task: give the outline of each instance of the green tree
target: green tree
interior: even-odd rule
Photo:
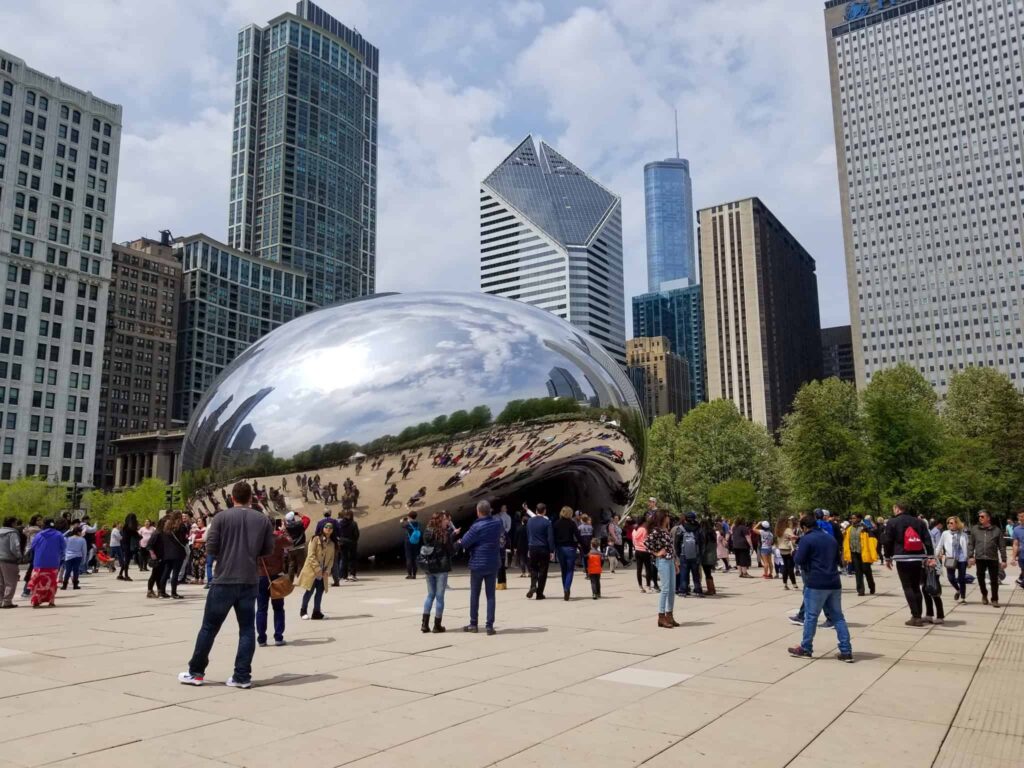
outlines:
[[[733,479],[718,483],[709,490],[709,504],[712,512],[731,521],[743,518],[750,520],[759,510],[759,501],[757,491],[753,484],[749,480]]]
[[[677,448],[679,435],[678,424],[675,415],[665,415],[654,420],[648,432],[647,448],[648,452],[641,488],[637,495],[639,499],[654,497],[677,513],[683,511],[684,500],[682,470]]]
[[[67,491],[63,486],[49,485],[45,479],[37,477],[23,477],[12,481],[0,484],[0,517],[12,516],[27,522],[32,516],[54,517],[67,507],[68,502]]]
[[[854,384],[831,378],[823,381],[814,381],[801,388],[794,401],[792,412],[786,416],[781,434],[781,446],[786,478],[795,503],[801,508],[825,507],[846,517],[863,497],[867,462],[867,452],[857,393]]]

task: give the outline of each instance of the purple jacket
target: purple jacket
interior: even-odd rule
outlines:
[[[59,568],[64,556],[66,548],[66,540],[60,532],[53,528],[45,528],[36,534],[31,543],[33,554],[33,568],[40,569]]]

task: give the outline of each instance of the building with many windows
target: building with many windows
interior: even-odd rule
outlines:
[[[111,242],[121,129],[121,107],[31,68],[21,59],[0,49],[0,276],[4,298],[0,336],[0,480],[36,475],[77,486],[92,485],[99,410],[100,375],[111,264]]]
[[[993,367],[1007,374],[1019,389],[1024,389],[1024,339],[1021,312],[1024,299],[1024,251],[1021,233],[1024,202],[1024,155],[1021,148],[1024,123],[1024,87],[1021,82],[1024,5],[1020,0],[827,0],[824,10],[857,386],[863,386],[876,373],[903,361],[917,368],[942,395],[954,373],[970,366]]]
[[[113,441],[126,434],[168,429],[171,425],[171,403],[176,355],[176,332],[181,283],[181,265],[174,256],[168,231],[160,241],[141,238],[126,244],[114,244],[112,250],[112,269],[106,323],[94,481],[96,487],[108,489],[116,485],[116,448]]]
[[[346,27],[308,0],[299,0],[295,13],[284,13],[263,26],[249,25],[239,32],[238,38],[228,233],[229,247],[305,273],[305,300],[310,309],[375,292],[378,95],[378,51],[356,31]]]
[[[694,283],[698,280],[695,267],[694,215],[689,161],[677,157],[645,164],[644,175],[648,292],[660,291],[663,283],[684,279]]]
[[[702,289],[700,285],[688,285],[685,280],[662,283],[662,290],[637,296],[632,299],[633,337],[666,337],[675,353],[685,358],[687,362],[689,394],[688,399],[692,407],[707,400],[705,374],[704,327]]]
[[[637,390],[638,397],[649,422],[661,416],[671,414],[681,418],[692,406],[689,397],[690,389],[687,359],[672,352],[671,344],[666,337],[649,338],[634,338],[627,341],[626,350],[628,371],[643,370],[643,375],[630,374],[630,378]]]
[[[224,368],[258,339],[275,328],[305,312],[307,275],[300,270],[260,259],[233,249],[203,234],[174,240],[174,254],[181,264],[183,278],[179,311],[173,404],[173,418],[187,423],[195,407]]]
[[[620,199],[542,141],[538,150],[530,135],[480,184],[481,291],[522,301],[552,312],[587,332],[619,363],[625,366],[624,289]]]
[[[821,329],[822,361],[822,374],[823,378],[835,377],[852,383],[856,382],[851,326],[846,325]]]
[[[821,376],[821,347],[818,296],[814,260],[758,198],[748,198],[699,211],[708,400],[731,399],[742,415],[777,432],[800,386]]]

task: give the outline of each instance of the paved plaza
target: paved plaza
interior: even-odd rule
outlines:
[[[853,633],[856,664],[835,662],[835,632],[819,628],[814,661],[789,658],[785,648],[798,642],[800,630],[785,619],[799,605],[799,595],[771,582],[718,575],[719,598],[676,600],[677,630],[656,628],[657,595],[641,595],[630,571],[603,576],[604,599],[591,601],[588,583],[579,579],[572,602],[524,600],[527,580],[510,571],[509,590],[498,593],[498,636],[457,631],[467,618],[468,576],[453,573],[443,635],[419,633],[424,584],[397,573],[366,572],[364,581],[332,589],[325,598],[326,622],[298,621],[298,592],[288,598],[288,646],[257,649],[252,691],[226,688],[238,631],[228,621],[213,653],[205,687],[180,686],[175,675],[186,668],[203,608],[204,590],[185,586],[183,601],[148,600],[144,582],[122,583],[105,573],[86,577],[81,591],[60,592],[55,609],[20,608],[0,614],[0,768],[60,765],[146,768],[330,766],[374,767],[578,766],[651,766],[730,765],[806,768],[846,766],[1024,766],[1024,598],[1011,568],[1002,609],[984,607],[973,588],[967,605],[953,608],[946,586],[947,625],[918,630],[903,626],[908,613],[895,575],[881,568],[878,596],[858,599],[845,577],[844,607]],[[549,581],[549,595],[559,594],[557,578]]]

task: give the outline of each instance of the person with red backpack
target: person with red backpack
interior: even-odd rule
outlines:
[[[912,616],[905,624],[914,627],[921,627],[926,624],[922,618],[923,598],[922,585],[925,566],[934,567],[934,550],[931,536],[926,523],[913,514],[907,502],[899,501],[893,505],[893,518],[889,520],[885,528],[884,550],[887,554],[886,567],[891,570],[894,562]]]

